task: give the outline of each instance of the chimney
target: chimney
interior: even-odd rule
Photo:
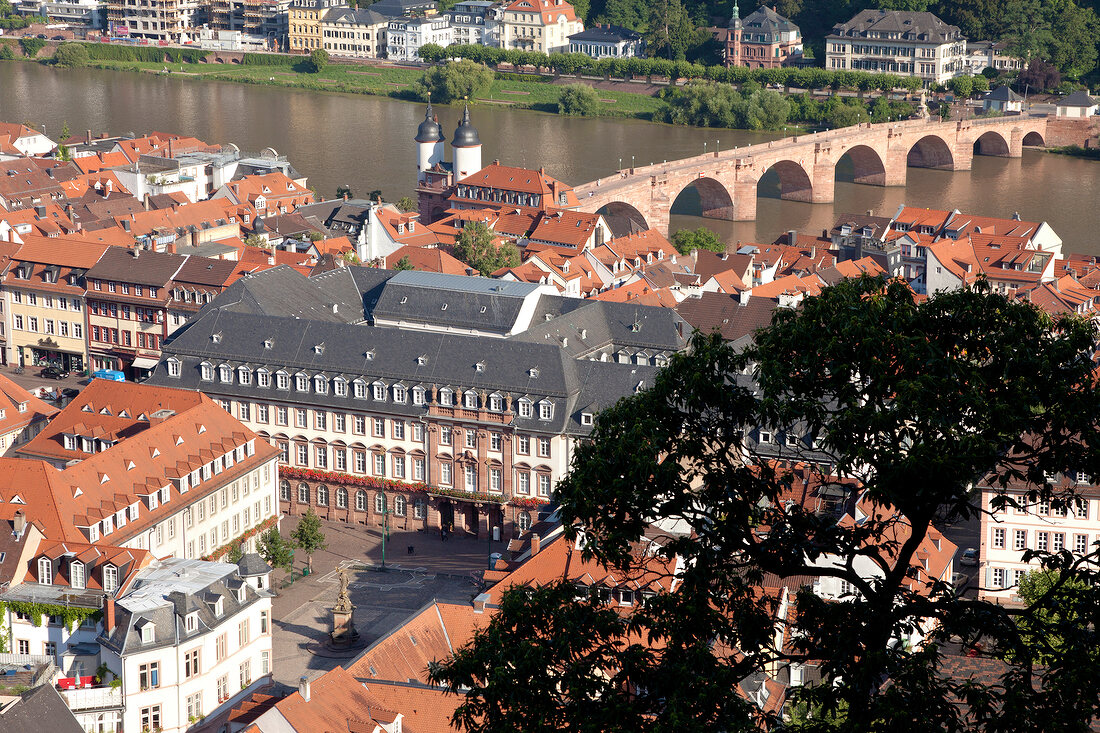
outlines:
[[[298,691],[305,702],[310,702],[310,682],[307,677],[303,675],[299,678]]]
[[[788,242],[788,246],[795,246],[797,243],[797,230],[790,230],[787,232]]]
[[[90,143],[92,140],[92,134],[90,129],[89,129],[87,130],[86,131],[86,142]]]
[[[143,205],[145,210],[148,211],[150,210],[150,206],[151,196],[147,191],[143,197]]]
[[[140,248],[139,244],[135,242],[132,248],[132,254],[135,259],[140,257]]]
[[[131,225],[131,221],[128,219],[123,219],[121,223],[124,230],[129,233],[132,229]]]
[[[16,512],[13,517],[13,535],[18,539],[21,537],[26,528],[27,523],[25,514],[21,510]]]
[[[531,558],[538,554],[541,548],[541,543],[540,536],[536,533],[532,531],[531,542]]]
[[[104,633],[109,636],[113,632],[115,625],[115,605],[113,597],[109,595],[105,597],[104,606]]]
[[[490,597],[488,593],[481,593],[473,599],[474,613],[483,614],[484,612],[488,601]]]
[[[268,265],[270,266],[274,266],[275,264],[275,257],[273,253],[269,254],[267,259],[268,261]]]
[[[45,217],[46,213],[46,207],[43,205],[35,205],[34,209],[36,217]]]
[[[168,141],[168,153],[167,158],[173,158],[173,142],[171,136]]]

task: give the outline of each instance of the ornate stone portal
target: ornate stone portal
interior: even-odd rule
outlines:
[[[354,606],[351,602],[348,589],[349,583],[347,571],[341,567],[339,571],[340,590],[335,604],[332,608],[332,629],[330,636],[333,645],[344,646],[356,643],[359,635],[355,627],[354,618]]]

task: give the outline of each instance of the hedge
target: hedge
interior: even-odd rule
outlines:
[[[199,63],[203,61],[209,52],[201,49],[183,48],[139,47],[98,43],[85,43],[90,59],[95,60],[130,61],[161,63],[167,58],[171,63]]]
[[[284,66],[301,58],[291,60],[286,55],[276,54],[244,53],[242,60],[242,65],[261,66]]]
[[[903,89],[913,92],[920,88],[922,82],[916,77],[845,70],[829,70],[817,67],[805,68],[788,67],[757,69],[743,67],[705,66],[684,61],[643,58],[607,58],[597,60],[583,54],[571,53],[550,54],[466,44],[455,44],[445,48],[429,45],[421,48],[422,59],[431,63],[451,59],[467,59],[495,66],[506,64],[516,67],[532,67],[569,75],[578,74],[598,75],[623,78],[659,76],[674,81],[681,79],[705,79],[739,85],[750,81],[765,85],[769,84],[817,90],[830,88],[888,92],[895,89]]]

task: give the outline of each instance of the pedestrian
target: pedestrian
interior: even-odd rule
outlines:
[[[440,528],[440,538],[442,542],[445,538],[445,529],[443,525],[441,525]]]

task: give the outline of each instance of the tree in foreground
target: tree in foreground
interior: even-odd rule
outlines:
[[[494,79],[494,73],[484,64],[464,60],[435,66],[426,71],[414,86],[414,92],[423,100],[430,100],[436,103],[445,104],[466,98],[473,99],[487,92]]]
[[[596,90],[586,84],[577,83],[565,85],[561,88],[558,101],[558,113],[567,116],[591,116],[596,114],[599,104],[599,95]]]
[[[398,272],[411,270],[415,269],[410,260],[409,255],[403,255],[394,266],[393,269]]]
[[[682,254],[687,254],[694,250],[704,250],[721,253],[726,251],[726,246],[713,231],[704,226],[694,230],[688,229],[680,229],[674,233],[671,242],[678,252]]]
[[[325,49],[314,49],[310,55],[310,63],[313,69],[314,73],[318,73],[324,69],[328,64],[330,59],[329,54]]]
[[[396,203],[397,208],[402,212],[406,213],[416,211],[418,208],[417,200],[409,196],[402,196]]]
[[[257,552],[271,567],[278,568],[290,573],[293,567],[293,546],[291,542],[282,537],[277,528],[272,527],[260,535],[257,544]]]
[[[466,223],[456,242],[455,255],[464,261],[483,275],[487,276],[503,267],[514,267],[520,265],[520,257],[518,249],[514,243],[508,241],[497,244],[495,236],[485,223],[478,221]]]
[[[796,664],[817,665],[822,681],[794,689],[787,729],[879,731],[1084,730],[1097,709],[1097,623],[1100,611],[1092,570],[1068,553],[1033,553],[1062,577],[1086,582],[1054,584],[1026,609],[961,598],[949,583],[919,576],[918,549],[929,540],[934,517],[948,523],[975,517],[982,509],[976,483],[997,488],[996,507],[1046,500],[1073,502],[1076,482],[1050,484],[1047,476],[1077,472],[1100,476],[1099,404],[1091,358],[1099,333],[1086,319],[1053,319],[1029,303],[1009,300],[984,284],[918,301],[906,284],[867,277],[828,288],[796,309],[781,309],[745,352],[736,353],[716,335],[695,334],[690,349],[673,357],[652,386],[599,414],[590,440],[578,446],[570,472],[557,489],[567,538],[619,578],[637,570],[637,546],[656,520],[677,520],[687,531],[650,541],[648,555],[681,561],[671,591],[613,610],[566,582],[505,592],[498,612],[467,646],[431,671],[434,680],[467,694],[454,719],[467,731],[619,731],[746,730],[782,722],[737,695],[736,684],[752,675]],[[839,487],[859,483],[865,519],[847,523],[786,498],[809,482]],[[948,644],[981,644],[1005,671],[993,685],[953,678],[941,665]],[[1072,632],[1065,627],[1038,667],[1029,639],[1050,623],[1039,613],[1053,594],[1076,605]],[[761,427],[795,440],[780,442],[783,461],[752,454],[744,437]],[[845,583],[852,591],[828,601],[796,582],[807,575]],[[760,590],[777,579],[791,579],[793,612],[777,620],[777,597]]]
[[[314,512],[310,506],[305,514],[301,516],[297,525],[291,535],[291,539],[296,547],[307,553],[307,567],[312,574],[312,553],[325,549],[327,546],[320,518]]]
[[[53,63],[58,66],[69,68],[77,68],[86,66],[89,61],[89,56],[87,48],[83,44],[77,43],[62,43],[57,49],[53,57]]]

